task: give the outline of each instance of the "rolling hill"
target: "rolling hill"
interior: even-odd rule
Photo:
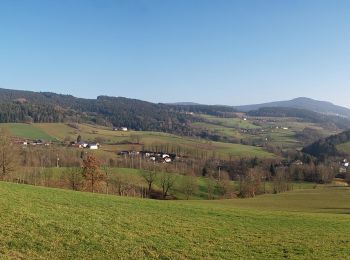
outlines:
[[[309,154],[322,160],[335,156],[339,156],[350,155],[350,150],[348,150],[348,146],[350,141],[350,129],[339,134],[330,136],[328,137],[315,142],[308,146],[303,149],[303,152]]]
[[[349,242],[350,238],[349,206],[349,189],[344,187],[328,187],[294,191],[277,195],[271,194],[248,200],[202,201],[157,201],[71,191],[0,182],[0,209],[2,213],[0,217],[0,244],[2,257],[20,259],[24,258],[37,259],[87,259],[93,257],[97,259],[125,258],[140,259],[246,259],[250,258],[269,259],[331,259],[347,259],[350,254]]]
[[[236,109],[240,111],[249,112],[247,111],[257,110],[261,108],[270,107],[284,107],[301,109],[308,110],[324,114],[331,115],[335,115],[350,118],[350,109],[343,107],[335,105],[330,102],[314,100],[314,99],[304,97],[300,97],[291,100],[283,101],[279,101],[266,103],[249,105],[237,106]]]

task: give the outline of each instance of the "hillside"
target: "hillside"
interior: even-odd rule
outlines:
[[[195,104],[187,105],[177,105],[157,104],[149,102],[121,97],[100,96],[95,99],[89,99],[77,98],[70,95],[64,95],[47,92],[38,92],[4,89],[0,89],[0,123],[29,122],[41,123],[76,122],[94,123],[100,125],[121,127],[121,126],[136,130],[160,131],[187,135],[191,134],[190,124],[194,119],[188,112],[205,113],[215,115],[235,111],[232,107],[199,105]]]
[[[261,108],[268,107],[284,107],[302,109],[308,110],[316,112],[331,115],[335,115],[350,118],[350,109],[332,104],[332,103],[324,101],[320,101],[303,97],[299,97],[301,98],[296,98],[291,100],[285,101],[279,101],[259,104],[249,105],[237,106],[236,108],[240,111],[249,112],[247,111],[257,110]]]
[[[350,253],[348,243],[350,239],[349,211],[350,194],[348,188],[322,188],[291,192],[279,195],[268,195],[249,200],[205,201],[155,201],[69,191],[6,183],[0,182],[0,209],[2,213],[0,217],[0,243],[2,258],[88,258],[92,257],[103,259],[117,258],[170,259],[186,259],[205,258],[210,259],[254,258],[274,259],[289,258],[346,259]]]
[[[285,107],[264,107],[257,110],[248,111],[250,112],[246,113],[251,116],[264,117],[292,117],[299,118],[306,122],[319,123],[324,125],[328,125],[329,127],[334,126],[341,129],[350,129],[350,119],[333,115],[329,115],[323,114],[309,110],[305,109]]]
[[[0,89],[0,122],[4,123],[15,122],[30,122],[41,123],[64,122],[85,122],[94,123],[102,125],[113,125],[119,127],[124,126],[132,129],[141,130],[153,130],[169,132],[176,132],[181,134],[185,134],[189,132],[188,123],[190,117],[183,113],[174,112],[164,106],[144,101],[119,97],[114,97],[100,96],[95,99],[88,99],[78,98],[68,95],[63,95],[52,93]]]
[[[345,154],[350,155],[349,151],[347,149],[348,144],[350,141],[350,130],[349,130],[339,134],[330,136],[328,137],[315,142],[308,146],[303,149],[303,153],[304,152],[318,158],[322,160],[333,156],[341,156]]]

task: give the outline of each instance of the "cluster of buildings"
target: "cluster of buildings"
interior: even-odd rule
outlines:
[[[166,153],[162,152],[142,151],[122,151],[118,152],[118,155],[125,156],[141,156],[141,157],[149,159],[150,161],[162,163],[169,163],[173,162],[176,158],[176,154]]]
[[[128,128],[126,127],[113,127],[113,131],[124,131],[124,132],[128,131]]]
[[[15,140],[15,143],[20,144],[24,146],[32,145],[33,146],[38,146],[36,145],[41,146],[39,145],[49,146],[50,144],[50,142],[47,142],[43,140],[39,139],[37,140],[30,140],[32,141],[24,140]]]
[[[349,168],[350,163],[349,162],[347,159],[344,159],[341,164],[341,166],[339,170],[339,173],[346,173],[348,168]]]
[[[72,142],[71,145],[72,146],[76,148],[83,148],[92,150],[96,150],[99,149],[100,145],[99,143],[89,143],[82,141],[78,142]]]

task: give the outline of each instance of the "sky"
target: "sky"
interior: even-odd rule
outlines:
[[[302,96],[328,101],[349,107],[350,65],[350,1],[345,0],[206,0],[25,0],[0,0],[0,88],[40,91],[48,91],[88,98],[94,98],[100,95],[121,96],[156,102],[196,102],[206,104],[239,105],[289,99]]]

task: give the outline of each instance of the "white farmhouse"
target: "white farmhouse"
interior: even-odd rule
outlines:
[[[89,144],[88,147],[90,150],[97,150],[99,147],[99,145],[97,144]]]

